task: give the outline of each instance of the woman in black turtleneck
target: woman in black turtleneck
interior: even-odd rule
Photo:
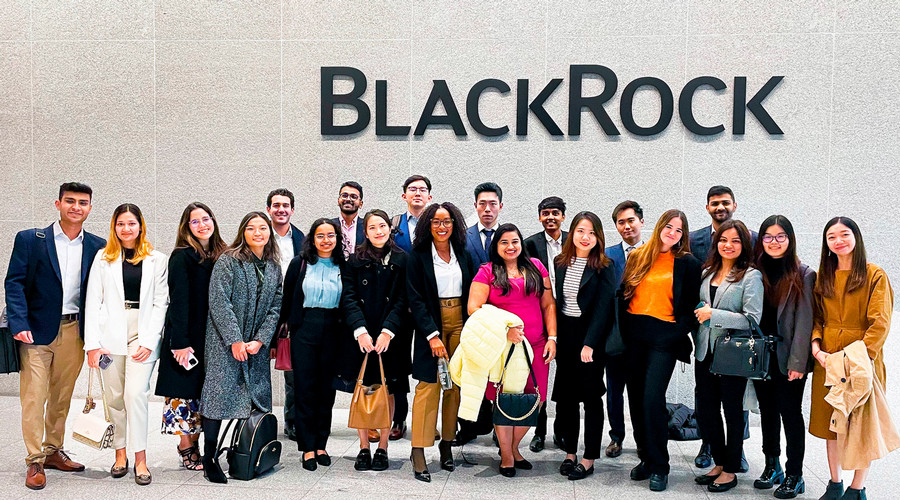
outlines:
[[[813,308],[812,304],[816,273],[800,262],[797,256],[794,230],[789,220],[784,216],[772,215],[761,224],[755,250],[756,266],[762,273],[765,291],[762,318],[759,326],[765,334],[780,337],[776,345],[775,355],[770,358],[769,381],[754,381],[759,404],[766,466],[762,474],[753,484],[756,489],[769,489],[781,481],[781,485],[775,492],[775,498],[793,498],[804,490],[802,471],[805,448],[805,425],[801,409],[806,375],[812,369],[811,348],[811,335],[813,323]],[[782,470],[780,463],[780,437],[782,420],[784,424],[787,456],[786,470]]]

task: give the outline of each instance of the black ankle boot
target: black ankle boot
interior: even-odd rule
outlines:
[[[836,483],[829,481],[826,488],[825,493],[818,500],[841,500],[843,491],[843,482],[841,481]]]
[[[754,481],[753,486],[757,489],[771,489],[775,485],[780,484],[784,479],[784,474],[778,456],[766,456],[766,466],[760,477]]]
[[[786,475],[784,481],[774,493],[774,497],[780,499],[792,499],[805,492],[805,483],[801,475]]]
[[[865,487],[859,490],[851,488],[847,488],[844,492],[843,497],[842,495],[842,500],[866,500]]]
[[[222,484],[227,483],[227,478],[218,461],[210,456],[203,456],[201,460],[203,465],[204,478],[213,483],[220,483]]]

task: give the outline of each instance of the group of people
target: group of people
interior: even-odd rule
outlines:
[[[640,462],[630,471],[633,481],[648,480],[651,491],[666,490],[669,470],[666,390],[678,360],[695,364],[697,420],[703,441],[696,463],[711,470],[695,480],[712,492],[727,492],[746,468],[743,452],[748,407],[759,406],[766,466],[754,486],[788,499],[803,493],[805,425],[801,407],[807,374],[813,372],[810,433],[825,440],[831,480],[824,498],[864,498],[868,463],[896,447],[889,429],[869,425],[858,437],[885,443],[874,452],[836,434],[826,379],[856,341],[863,341],[877,386],[884,387],[885,373],[882,347],[890,327],[893,293],[884,271],[867,260],[859,225],[847,217],[835,217],[824,226],[818,274],[799,261],[794,227],[784,215],[769,216],[755,232],[733,217],[737,204],[730,188],[714,185],[705,202],[712,224],[691,233],[686,215],[676,208],[663,213],[645,240],[643,208],[635,201],[623,201],[612,212],[612,221],[623,241],[607,246],[601,217],[590,211],[577,212],[566,229],[566,203],[559,197],[547,197],[536,208],[542,231],[526,239],[515,224],[499,222],[504,193],[496,183],[480,183],[473,192],[478,222],[467,228],[462,212],[451,202],[432,203],[432,182],[415,174],[401,185],[407,211],[392,217],[379,208],[362,213],[364,187],[350,180],[339,187],[339,217],[315,219],[306,234],[290,223],[296,200],[288,189],[275,189],[267,197],[266,210],[245,215],[230,246],[222,239],[214,212],[204,203],[190,203],[183,212],[171,256],[153,249],[140,208],[127,202],[114,210],[107,241],[82,229],[91,209],[92,189],[80,183],[62,184],[56,206],[61,217],[49,227],[18,232],[5,282],[9,327],[20,344],[22,429],[27,450],[26,487],[40,490],[46,483],[45,469],[84,470],[62,450],[65,421],[74,384],[86,353],[88,366],[101,369],[104,392],[115,428],[113,478],[128,475],[131,449],[135,482],[150,484],[146,447],[151,374],[159,361],[156,395],[165,396],[161,432],[181,437],[176,450],[185,469],[202,470],[209,482],[227,482],[216,456],[222,420],[248,418],[252,409],[272,411],[271,364],[277,337],[289,337],[292,371],[285,371],[285,434],[299,445],[304,470],[332,464],[327,450],[336,391],[353,392],[364,359],[370,357],[363,383],[387,382],[392,427],[360,430],[356,470],[386,470],[388,442],[406,436],[409,392],[414,392],[411,415],[412,467],[417,480],[431,481],[424,450],[438,442],[441,469],[454,470],[453,448],[493,430],[500,454],[499,474],[510,477],[533,466],[518,449],[529,427],[490,424],[496,385],[487,384],[481,404],[465,413],[478,418],[460,420],[460,386],[444,387],[438,365],[455,355],[466,319],[487,304],[516,315],[524,325],[506,330],[508,344],[527,344],[534,357],[526,390],[542,402],[531,450],[543,451],[547,434],[547,398],[557,403],[552,439],[565,454],[558,471],[573,481],[590,476],[602,451],[605,394],[610,430],[606,456],[619,457],[625,435],[625,388]],[[750,324],[776,339],[766,381],[712,373],[716,341]],[[861,464],[845,491],[839,472],[846,463]],[[780,466],[782,423],[786,439],[787,463]],[[583,453],[578,459],[581,408],[584,412]],[[547,385],[553,359],[557,370],[553,389]]]

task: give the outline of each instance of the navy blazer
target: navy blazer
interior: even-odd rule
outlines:
[[[468,228],[466,232],[466,251],[470,256],[477,270],[477,268],[482,264],[489,262],[489,256],[483,246],[480,233],[478,229],[478,223]]]
[[[705,262],[712,248],[712,226],[709,225],[700,229],[689,232],[691,253],[701,261],[701,263]],[[751,230],[751,246],[755,246],[758,235],[755,231]]]
[[[621,243],[605,248],[605,254],[613,261],[613,268],[615,272],[615,281],[617,285],[622,282],[626,261],[626,257],[625,252]]]
[[[543,230],[526,238],[524,242],[525,247],[529,256],[539,259],[544,266],[549,270],[551,267],[556,265],[552,262],[548,262],[549,258],[547,250],[547,239]],[[561,240],[564,245],[568,235],[568,231],[562,231]]]
[[[52,223],[48,228],[23,230],[17,233],[5,283],[5,289],[9,327],[12,334],[30,330],[34,339],[34,345],[47,345],[54,341],[59,332],[62,309],[63,294],[59,262],[55,246]],[[104,239],[85,231],[83,240],[79,311],[84,310],[84,302],[90,269],[96,253],[105,247],[106,243]],[[79,312],[79,325],[82,338],[84,334],[84,320]]]
[[[298,256],[302,249],[302,244],[305,237],[303,232],[298,228],[295,225],[291,224],[292,240],[294,252],[294,257]]]
[[[394,236],[394,241],[396,245],[403,249],[406,254],[410,253],[412,249],[412,237],[409,233],[408,224],[408,211],[399,216],[393,216],[398,221],[393,228]]]
[[[363,220],[361,217],[357,217],[356,222],[356,240],[354,249],[358,247],[365,239],[365,229]],[[337,225],[338,229],[342,228],[341,223],[341,217],[338,217],[331,220]]]

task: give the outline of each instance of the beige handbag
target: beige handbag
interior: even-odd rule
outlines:
[[[82,415],[78,416],[73,426],[73,437],[76,441],[100,450],[111,447],[116,427],[111,422],[103,388],[102,374],[98,368],[89,368],[89,380],[88,393]],[[104,417],[90,413],[96,406],[92,394],[94,371],[97,371],[100,384]]]
[[[383,429],[391,427],[391,417],[388,393],[381,356],[379,353],[378,358],[381,377],[381,383],[368,386],[362,385],[369,355],[367,354],[364,359],[357,381],[350,407],[348,427],[356,429]]]

